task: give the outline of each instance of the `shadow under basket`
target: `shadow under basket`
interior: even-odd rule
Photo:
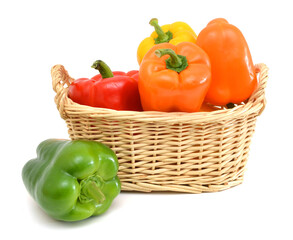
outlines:
[[[68,87],[73,80],[62,65],[55,65],[52,69],[53,88],[56,93],[55,102],[62,118],[67,122],[69,136],[72,140],[83,139],[99,141],[111,148],[117,155],[119,163],[119,170],[118,175],[121,181],[123,191],[137,191],[141,192],[166,191],[194,193],[215,192],[227,189],[242,183],[251,141],[255,128],[256,119],[262,112],[265,106],[265,91],[268,75],[268,67],[264,64],[257,64],[256,68],[259,83],[258,87],[245,104],[237,106],[231,109],[225,109],[208,112],[182,113],[119,111],[101,108],[96,108],[75,103],[68,96]]]

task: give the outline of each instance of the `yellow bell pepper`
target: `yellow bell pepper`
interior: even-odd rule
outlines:
[[[158,21],[158,19],[154,18],[152,19],[151,19],[149,23],[155,28],[155,30],[150,36],[150,37],[145,38],[140,44],[137,51],[137,60],[139,64],[140,64],[144,56],[148,51],[151,48],[155,45],[158,44],[167,42],[172,44],[175,45],[179,44],[181,42],[191,42],[196,43],[197,36],[195,32],[193,30],[188,24],[183,22],[179,22],[179,21],[172,24],[168,24],[161,26],[159,26]]]

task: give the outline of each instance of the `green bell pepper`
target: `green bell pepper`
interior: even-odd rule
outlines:
[[[119,165],[116,155],[111,149],[99,142],[83,140],[76,140],[72,141],[66,140],[48,139],[39,144],[37,148],[37,158],[29,161],[25,164],[22,170],[22,176],[24,184],[28,191],[35,200],[46,213],[57,220],[70,221],[76,221],[84,219],[94,215],[99,215],[105,212],[110,206],[115,197],[120,193],[121,187],[120,181],[117,175]]]

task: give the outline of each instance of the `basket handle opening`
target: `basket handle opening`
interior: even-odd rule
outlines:
[[[63,65],[57,64],[59,65],[56,65],[51,68],[52,86],[56,94],[55,98],[55,102],[62,118],[66,120],[66,115],[64,109],[65,102],[66,100],[67,90],[69,86],[74,79],[70,77],[68,73],[65,69]]]
[[[250,101],[253,101],[255,106],[259,105],[260,109],[258,115],[262,115],[261,114],[265,108],[266,105],[265,90],[267,84],[268,76],[268,68],[264,63],[260,63],[255,65],[256,72],[258,75],[259,82],[258,85],[257,89],[254,91],[250,98]]]

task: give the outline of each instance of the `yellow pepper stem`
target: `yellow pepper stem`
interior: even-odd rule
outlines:
[[[159,36],[155,39],[155,43],[157,44],[161,43],[168,42],[173,38],[173,34],[169,31],[168,31],[165,33],[159,25],[158,23],[158,19],[156,18],[152,18],[149,23],[150,25],[154,27],[156,32],[158,35]]]

